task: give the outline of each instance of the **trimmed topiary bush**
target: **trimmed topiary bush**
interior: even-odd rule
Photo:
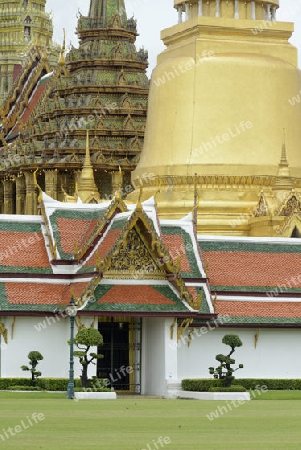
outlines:
[[[90,347],[98,347],[103,345],[103,338],[101,334],[98,330],[91,327],[87,328],[83,327],[77,334],[74,339],[74,343],[78,348],[79,350],[74,351],[74,356],[79,358],[79,361],[82,366],[82,372],[81,377],[82,387],[87,389],[88,381],[88,367],[91,363],[95,364],[95,360],[103,358],[104,355],[90,352]]]
[[[28,355],[29,362],[29,366],[22,365],[21,368],[23,371],[27,371],[31,372],[31,384],[32,386],[36,386],[36,382],[37,378],[41,376],[41,372],[36,370],[36,368],[39,362],[40,361],[44,359],[42,355],[39,351],[30,351]]]
[[[232,366],[235,364],[235,360],[231,357],[237,347],[241,347],[243,345],[238,335],[227,334],[223,337],[222,342],[227,345],[231,347],[231,350],[228,355],[218,354],[215,359],[220,363],[218,367],[214,368],[215,367],[209,367],[209,373],[214,376],[214,378],[223,380],[224,387],[230,387],[232,383],[235,378],[233,375],[234,372],[242,368],[243,368],[243,364],[239,364],[238,368],[234,369]]]

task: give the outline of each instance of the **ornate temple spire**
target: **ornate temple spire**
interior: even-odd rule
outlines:
[[[126,27],[127,19],[126,11],[125,7],[124,0],[90,0],[89,18],[92,19],[94,24],[96,23],[104,28],[112,27],[117,17],[119,18],[120,25],[123,27]]]
[[[284,132],[284,138],[282,148],[281,158],[280,160],[278,172],[278,176],[284,177],[288,177],[290,176],[289,165],[287,158],[286,149],[286,144],[285,129]]]
[[[287,158],[286,145],[285,128],[284,131],[284,135],[281,155],[280,162],[278,165],[278,175],[277,179],[274,184],[273,188],[277,190],[291,190],[293,186],[293,180],[292,182],[289,166],[289,164]]]
[[[31,113],[30,122],[18,124],[19,138],[13,143],[14,149],[5,153],[0,165],[0,188],[2,184],[1,180],[12,174],[19,173],[19,165],[24,163],[21,155],[38,167],[42,177],[41,184],[45,186],[45,193],[55,198],[76,201],[76,196],[70,197],[75,185],[81,201],[88,203],[100,201],[99,192],[105,200],[115,194],[115,174],[120,168],[124,176],[124,186],[130,186],[130,174],[137,164],[143,144],[146,118],[149,82],[146,72],[147,66],[147,52],[143,49],[137,50],[135,44],[137,36],[136,20],[127,18],[123,0],[91,1],[87,15],[79,15],[77,30],[79,41],[79,48],[72,47],[64,59],[65,39],[61,51],[61,56],[56,56],[56,71],[48,83],[48,77],[42,76],[37,86],[41,97]],[[17,192],[31,189],[30,173],[24,181],[25,174],[19,177]],[[22,214],[24,209],[22,201],[14,203],[18,206],[18,214]],[[14,213],[16,209],[12,200],[7,213]],[[12,188],[8,185],[5,198],[10,196]],[[29,5],[40,2],[45,0],[30,0]],[[90,141],[86,137],[87,127],[90,131]],[[5,130],[8,136],[12,128],[7,126]],[[11,154],[16,156],[18,163],[14,163]],[[0,189],[0,211],[3,202]],[[28,83],[33,93],[35,85]],[[60,186],[64,186],[65,192],[60,192]],[[23,84],[16,88],[22,92]],[[33,84],[37,78],[31,77]],[[0,81],[3,76],[1,67]],[[43,171],[44,167],[52,169]]]
[[[89,132],[87,129],[86,136],[86,151],[84,163],[82,171],[80,175],[78,187],[78,193],[81,200],[85,203],[97,203],[100,199],[99,193],[95,183],[94,176],[93,168],[91,162],[90,154],[89,137]]]

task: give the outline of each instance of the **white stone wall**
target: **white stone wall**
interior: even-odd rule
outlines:
[[[8,343],[6,347],[2,337],[1,342],[1,362],[0,375],[2,378],[7,377],[15,377],[30,378],[30,373],[21,370],[21,365],[28,365],[28,360],[27,356],[30,351],[37,350],[44,356],[43,360],[39,362],[37,369],[42,372],[42,377],[69,378],[69,370],[70,348],[67,342],[70,338],[70,319],[61,317],[57,315],[53,318],[48,317],[17,317],[14,328],[13,339],[12,336],[12,328],[13,318],[9,317],[3,320],[8,331]],[[79,378],[82,370],[77,358],[75,358],[74,371],[75,378]],[[88,317],[81,321],[90,327],[92,318]],[[96,375],[96,366],[92,365],[89,376]],[[77,328],[75,324],[74,332],[77,333]]]
[[[301,330],[295,329],[261,329],[255,350],[254,339],[257,329],[233,328],[206,329],[195,329],[191,343],[188,348],[187,332],[177,344],[176,339],[177,333],[175,328],[171,340],[171,326],[174,320],[163,318],[143,318],[142,329],[141,394],[171,396],[171,392],[183,378],[210,378],[208,368],[212,366],[216,367],[218,363],[215,359],[217,353],[229,353],[229,347],[221,343],[224,334],[238,334],[243,343],[242,347],[236,350],[234,356],[238,364],[244,364],[244,369],[237,371],[235,375],[239,378],[301,378],[301,360],[299,356],[301,345]],[[8,344],[6,345],[1,337],[0,376],[30,378],[30,373],[21,370],[21,365],[28,365],[27,354],[33,350],[39,350],[45,358],[39,363],[38,368],[42,373],[42,377],[69,378],[69,346],[67,342],[70,336],[70,319],[57,316],[56,321],[42,317],[17,317],[12,338],[12,317],[2,318],[8,331]],[[81,375],[81,366],[75,357],[75,379]],[[89,377],[96,375],[96,366],[90,365]],[[87,317],[81,321],[87,326],[91,325],[93,318]]]
[[[170,340],[170,326],[172,323],[172,319],[158,318],[144,318],[142,326],[142,378],[141,393],[149,395],[159,395],[166,396],[167,392],[167,384],[169,380],[177,380],[177,352],[172,349],[169,344],[174,342]],[[174,334],[176,337],[176,329]]]
[[[212,366],[216,367],[219,363],[215,360],[215,356],[220,353],[225,354],[229,353],[230,348],[222,343],[222,339],[225,334],[237,334],[243,342],[243,346],[237,349],[234,354],[234,358],[238,364],[243,363],[245,367],[234,374],[238,378],[301,378],[301,360],[298,356],[300,352],[301,344],[301,330],[295,329],[261,329],[255,350],[254,339],[257,329],[233,328],[218,328],[214,330],[210,330],[205,334],[201,334],[200,330],[195,329],[194,337],[188,349],[187,338],[178,342],[178,375],[179,379],[188,378],[210,378],[208,368]]]

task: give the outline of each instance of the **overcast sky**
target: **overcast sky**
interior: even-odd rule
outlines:
[[[165,48],[160,40],[160,30],[161,30],[177,23],[177,14],[173,7],[174,0],[125,0],[128,17],[134,16],[137,20],[138,24],[138,31],[140,35],[137,41],[137,48],[144,47],[149,51],[149,61],[151,70],[155,66],[157,55]],[[53,15],[54,29],[54,40],[61,44],[63,37],[62,29],[65,27],[67,36],[67,45],[72,41],[73,45],[77,45],[77,39],[75,33],[78,9],[84,15],[88,14],[90,0],[69,0],[65,1],[59,0],[47,0],[46,5],[47,11],[52,11]],[[292,43],[298,47],[299,53],[299,67],[301,63],[301,0],[280,0],[280,9],[277,16],[277,20],[291,21],[295,22],[295,32]]]

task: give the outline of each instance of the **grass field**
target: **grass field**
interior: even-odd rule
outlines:
[[[233,407],[230,402],[150,399],[140,398],[121,398],[115,401],[75,401],[65,399],[65,394],[57,394],[40,392],[34,393],[0,393],[1,411],[0,448],[18,450],[28,449],[35,450],[79,449],[84,450],[96,449],[111,450],[195,450],[203,449],[210,450],[236,450],[253,449],[282,450],[301,449],[301,393],[296,391],[289,392],[268,392],[255,400]],[[213,411],[218,412],[220,417],[210,421],[207,416]],[[33,413],[43,414],[45,418],[34,423]],[[10,434],[9,427],[14,435]],[[159,442],[160,437],[164,438]]]

